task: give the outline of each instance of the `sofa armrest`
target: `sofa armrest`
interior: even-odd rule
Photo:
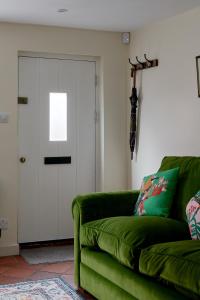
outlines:
[[[73,201],[72,205],[72,209],[73,219],[78,214],[74,211],[78,210],[81,224],[91,221],[104,218],[118,216],[129,215],[133,215],[134,206],[137,200],[140,191],[125,191],[123,192],[99,193],[93,193],[85,195],[80,195],[76,197]]]
[[[85,223],[91,221],[109,217],[120,216],[133,215],[134,207],[138,197],[140,191],[125,191],[123,192],[99,193],[95,193],[84,195],[80,195],[76,197],[73,201],[72,206],[72,211],[74,222],[74,259],[75,263],[74,268],[74,280],[76,285],[79,286],[80,284],[80,251],[81,247],[79,238],[80,226]]]

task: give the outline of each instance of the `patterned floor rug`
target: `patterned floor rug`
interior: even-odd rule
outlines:
[[[35,281],[23,282],[15,284],[4,285],[0,285],[0,299],[3,300],[84,300],[84,298],[79,295],[76,291],[60,278],[55,278],[51,279],[41,280]]]

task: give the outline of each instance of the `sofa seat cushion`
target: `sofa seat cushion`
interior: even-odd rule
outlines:
[[[159,244],[152,246],[142,250],[141,253],[139,263],[139,268],[140,272],[146,275],[167,281],[187,290],[191,291],[196,294],[200,296],[200,240],[186,240],[185,241],[181,241]]]
[[[187,224],[175,220],[162,217],[148,216],[138,217],[140,216],[124,216],[120,217],[115,217],[98,220],[86,223],[80,227],[80,241],[82,245],[90,247],[98,247],[102,250],[105,251],[115,257],[118,261],[131,268],[138,267],[138,259],[141,249],[156,243],[185,239],[190,238],[189,230]]]
[[[107,253],[98,249],[97,251],[92,248],[84,247],[81,251],[81,266],[87,268],[89,274],[90,270],[94,272],[93,275],[98,274],[101,279],[107,280],[119,288],[125,291],[136,299],[145,300],[149,299],[154,300],[162,299],[163,300],[184,300],[189,299],[174,289],[167,286],[162,285],[158,282],[146,276],[134,271],[119,263],[117,260]],[[91,286],[91,281],[95,281],[96,277],[89,278],[85,278],[86,276],[82,277],[82,281],[88,280],[89,282],[88,286]],[[97,281],[98,289],[101,284],[101,280]],[[121,299],[119,295],[116,299],[123,300],[127,298],[122,298]],[[109,290],[112,296],[112,289]]]

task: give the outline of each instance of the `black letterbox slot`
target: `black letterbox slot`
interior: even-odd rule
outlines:
[[[71,156],[68,156],[64,157],[45,157],[44,160],[44,164],[71,164]]]

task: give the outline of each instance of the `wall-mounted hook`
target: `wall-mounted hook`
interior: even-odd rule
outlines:
[[[144,57],[147,62],[151,63],[152,61],[148,59],[146,54],[144,54]]]
[[[129,62],[132,66],[133,68],[134,66],[134,65],[131,61],[129,57]]]
[[[136,58],[137,62],[141,65],[142,68],[144,65],[144,63],[139,60],[137,55]]]
[[[148,59],[146,54],[144,54],[145,61],[143,62],[138,59],[138,56],[136,56],[136,58],[137,64],[132,63],[129,57],[129,62],[132,67],[131,70],[131,76],[133,77],[134,70],[135,71],[151,68],[153,67],[157,67],[159,63],[157,58],[152,60]]]
[[[148,59],[146,54],[144,54],[144,57],[146,61],[148,67],[151,67],[152,65],[152,60],[150,60]]]

